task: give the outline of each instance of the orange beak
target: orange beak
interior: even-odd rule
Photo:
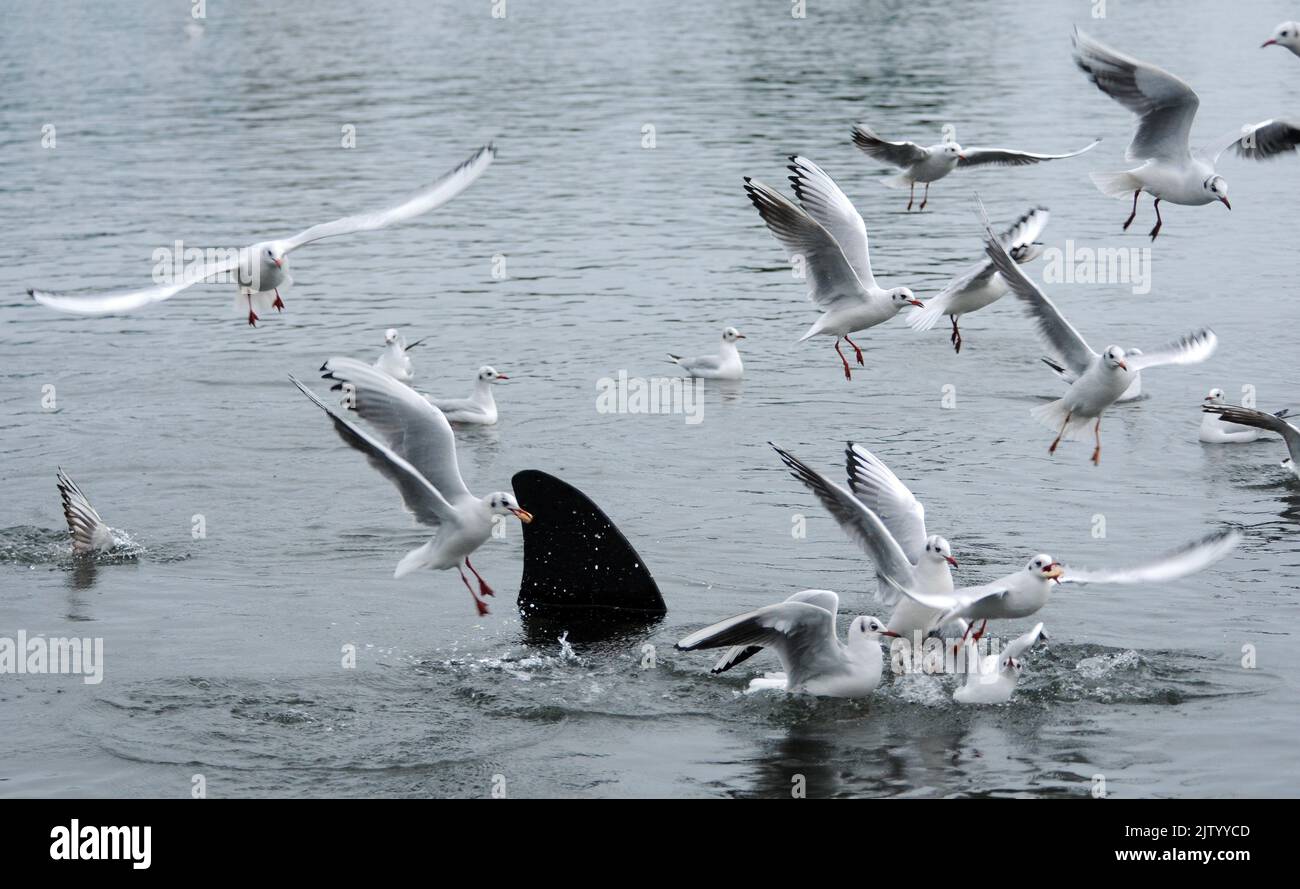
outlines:
[[[954,558],[950,556],[944,557],[948,563],[953,567],[959,567],[958,561]]]
[[[919,307],[924,307],[924,303],[917,299],[912,299],[908,301],[913,305]]]
[[[1128,366],[1127,365],[1124,361],[1119,361],[1118,365],[1121,369],[1128,370]]]
[[[527,511],[520,508],[510,510],[522,523],[530,523],[533,519],[533,515]]]
[[[272,260],[277,268],[282,268],[283,260],[279,258]]]

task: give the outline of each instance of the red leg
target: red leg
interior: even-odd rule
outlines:
[[[851,370],[849,365],[839,346],[840,339],[838,336],[835,341],[835,349],[843,364],[843,367],[846,380],[851,380]]]
[[[962,338],[959,330],[957,316],[952,314],[950,317],[952,324],[952,333],[950,339],[954,346],[957,354],[959,354],[962,346]]]
[[[1092,461],[1095,465],[1099,465],[1100,454],[1101,450],[1100,431],[1100,417],[1098,417],[1095,426],[1096,447],[1092,456]]]
[[[1136,215],[1137,203],[1142,190],[1138,189],[1134,194],[1132,212],[1123,225],[1123,230],[1126,231],[1133,221]]]
[[[912,209],[914,201],[914,192],[915,182],[912,182],[910,186],[909,197],[909,202],[907,206],[907,210],[909,211]]]
[[[457,566],[462,581],[470,592],[478,612],[478,616],[485,616],[489,614],[488,606],[482,601],[469,583],[461,568]]]
[[[923,198],[918,210],[924,210],[928,202],[928,190],[930,183],[926,182],[925,186]]]
[[[1154,207],[1157,217],[1157,223],[1150,233],[1151,240],[1154,241],[1160,232],[1162,225],[1162,221],[1159,209],[1160,198],[1157,198],[1154,203]]]
[[[247,296],[249,308],[248,317],[248,324],[252,327],[256,327],[256,323],[259,319],[253,310],[251,297],[251,293]]]
[[[278,288],[275,288],[274,291],[276,295],[275,300],[272,305],[278,310],[283,310],[284,304],[278,292]]]
[[[478,573],[467,557],[465,560],[467,566],[478,580],[480,585],[480,593],[485,596],[495,596],[495,592]]]
[[[1049,454],[1053,454],[1058,446],[1065,431],[1068,426],[1072,416],[1072,413],[1067,413],[1067,416],[1057,436],[1049,448]]]
[[[864,365],[864,362],[862,350],[854,343],[848,335],[845,335],[844,339],[854,348],[857,362],[860,365]]]
[[[987,619],[984,619],[979,630],[972,636],[973,641],[978,642],[984,634],[987,628]]]

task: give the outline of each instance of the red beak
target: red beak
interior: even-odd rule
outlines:
[[[282,268],[282,259],[274,259],[273,261],[276,267],[278,268]]]
[[[908,301],[913,305],[919,307],[924,307],[924,303],[917,299],[912,299]]]
[[[1224,203],[1226,207],[1230,210],[1232,209],[1230,203],[1226,197],[1221,197],[1220,199],[1222,203]]]
[[[1276,45],[1277,41],[1273,39],[1270,39],[1261,44],[1261,48],[1267,47],[1271,45]]]
[[[1121,369],[1128,370],[1128,366],[1127,365],[1124,361],[1120,361],[1118,365]]]
[[[507,375],[499,373],[497,378],[499,379],[506,380],[510,379]]]
[[[944,558],[951,566],[956,567],[960,567],[958,562],[954,557],[948,556]]]

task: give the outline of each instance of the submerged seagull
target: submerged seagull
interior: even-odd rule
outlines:
[[[830,590],[807,590],[780,602],[724,620],[682,638],[674,647],[682,651],[718,648],[771,648],[781,661],[783,671],[752,680],[748,692],[773,689],[796,693],[839,698],[867,698],[879,685],[883,668],[880,638],[897,636],[874,617],[860,616],[851,621],[846,642],[839,640],[836,625],[839,597]]]
[[[471,425],[494,425],[498,419],[498,412],[492,390],[493,385],[500,381],[511,379],[506,375],[500,373],[490,366],[484,365],[478,370],[473,391],[469,397],[464,399],[437,399],[428,395],[423,396],[442,412],[450,422]]]
[[[923,307],[911,310],[906,321],[916,331],[927,331],[933,328],[942,316],[948,316],[952,325],[950,340],[957,354],[961,352],[962,338],[958,325],[960,316],[988,306],[999,299],[1009,291],[1008,285],[989,259],[984,258],[948,283],[940,293],[925,302]],[[1038,241],[1050,217],[1049,211],[1044,207],[1036,207],[1023,215],[998,237],[1017,263],[1027,263],[1042,254],[1044,245]]]
[[[395,329],[389,328],[385,333],[385,347],[373,366],[399,381],[408,383],[414,378],[413,365],[406,351],[414,348],[424,341],[423,339],[407,344],[403,336]]]
[[[284,309],[278,288],[291,284],[287,255],[301,246],[326,238],[383,228],[429,212],[446,203],[463,191],[485,171],[495,157],[495,149],[489,143],[461,164],[401,203],[378,211],[350,216],[314,226],[288,238],[259,242],[240,249],[224,251],[225,255],[184,273],[180,281],[137,290],[85,295],[62,294],[33,289],[27,291],[37,302],[59,311],[77,314],[97,315],[127,312],[167,299],[199,282],[234,272],[238,285],[237,305],[247,304],[249,326],[255,326],[259,318],[255,310]]]
[[[747,338],[734,327],[726,327],[722,333],[720,349],[718,355],[712,355],[686,358],[669,353],[669,357],[692,377],[708,379],[737,380],[743,376],[743,366],[736,341]]]
[[[974,643],[967,643],[968,656],[977,659],[972,668],[967,672],[965,682],[954,691],[953,698],[957,703],[1005,703],[1011,699],[1023,667],[1020,658],[1042,637],[1043,623],[1039,622],[1028,632],[1016,638],[998,653],[980,657]]]
[[[942,594],[951,593],[954,587],[950,568],[958,565],[946,538],[927,534],[924,507],[890,469],[871,452],[850,442],[845,449],[850,490],[833,483],[786,451],[772,445],[794,477],[805,485],[819,500],[854,543],[876,563],[879,589],[876,600],[895,607],[887,623],[888,629],[915,643],[915,633],[923,635],[940,628],[943,609],[929,608],[899,594],[900,586]]]
[[[908,305],[923,306],[908,287],[885,290],[878,285],[872,273],[865,222],[844,193],[825,172],[804,157],[791,156],[790,178],[801,207],[759,181],[745,177],[745,191],[772,233],[784,245],[793,261],[802,262],[809,282],[809,298],[823,313],[798,342],[819,335],[835,336],[835,349],[842,362],[845,378],[851,380],[851,369],[839,345],[841,337],[854,347],[857,363],[865,364],[861,350],[848,334],[882,324]]]
[[[290,374],[291,381],[329,416],[339,437],[350,446],[366,455],[370,464],[398,487],[404,504],[418,522],[436,529],[435,537],[400,559],[393,576],[399,578],[422,568],[441,570],[456,567],[481,616],[489,613],[483,597],[495,594],[469,561],[469,556],[490,538],[498,516],[512,515],[528,523],[533,516],[519,506],[512,494],[498,491],[481,497],[472,496],[459,473],[453,431],[441,412],[409,387],[357,360],[333,357],[323,365],[324,378],[339,381],[334,388],[346,391],[345,403],[375,427],[381,437],[375,437],[335,413],[318,396]],[[480,583],[477,592],[464,575],[467,567]]]
[[[1041,290],[1026,277],[984,219],[987,254],[1035,320],[1039,335],[1060,356],[1062,366],[1075,377],[1064,397],[1033,409],[1032,416],[1047,427],[1058,432],[1048,451],[1054,453],[1061,440],[1077,438],[1090,423],[1094,424],[1096,444],[1091,461],[1098,465],[1101,451],[1100,424],[1103,412],[1127,391],[1140,371],[1149,367],[1198,363],[1211,356],[1217,344],[1217,336],[1208,328],[1202,328],[1166,345],[1147,352],[1126,351],[1117,345],[1108,346],[1101,355],[1094,351]]]
[[[61,497],[64,515],[68,525],[74,554],[93,554],[107,552],[119,543],[109,526],[104,522],[76,483],[61,468],[57,469],[57,484]]]
[[[1204,405],[1201,409],[1207,413],[1218,414],[1224,421],[1274,432],[1282,437],[1287,447],[1289,456],[1280,464],[1291,473],[1300,478],[1300,430],[1285,419],[1288,413],[1270,414],[1249,408],[1227,405]]]
[[[1280,24],[1275,28],[1272,37],[1261,44],[1261,48],[1275,45],[1283,47],[1295,55],[1300,56],[1300,22],[1288,21]]]
[[[886,185],[895,188],[909,187],[908,211],[913,207],[915,183],[921,182],[926,186],[919,210],[924,210],[928,201],[928,190],[931,183],[943,178],[958,168],[967,168],[984,165],[1021,166],[1078,156],[1099,144],[1099,138],[1078,151],[1061,154],[1044,154],[1007,149],[978,147],[964,148],[946,134],[945,141],[927,147],[908,141],[893,142],[883,139],[867,126],[859,124],[853,128],[852,135],[854,145],[872,158],[903,169],[903,173],[880,180]]]

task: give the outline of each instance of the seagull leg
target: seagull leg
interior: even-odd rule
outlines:
[[[972,635],[972,640],[977,643],[978,643],[984,634],[987,628],[987,617],[982,622],[980,629]]]
[[[953,652],[955,656],[959,652],[966,641],[974,625],[973,620],[967,624],[967,625],[957,644],[953,645]]]
[[[1162,220],[1159,209],[1160,198],[1155,198],[1154,207],[1157,218],[1157,223],[1150,233],[1151,240],[1154,241],[1160,232],[1162,225]]]
[[[465,561],[470,570],[478,580],[480,585],[480,593],[484,596],[495,596],[495,592],[478,573],[474,568],[467,556]]]
[[[1141,193],[1141,189],[1138,189],[1134,194],[1132,212],[1123,225],[1123,230],[1127,230],[1135,218],[1138,199]]]
[[[864,365],[864,362],[862,350],[852,341],[850,337],[846,334],[844,338],[854,349],[857,362],[860,365]]]
[[[274,288],[274,290],[276,297],[272,305],[277,309],[277,311],[283,310],[284,304],[278,292],[278,288]]]
[[[846,380],[852,380],[850,366],[839,347],[840,339],[838,336],[835,341],[835,349],[843,364],[844,373]]]
[[[949,315],[952,325],[952,333],[950,339],[955,348],[956,353],[959,354],[962,346],[962,338],[959,330],[957,316],[955,315]]]
[[[1069,412],[1057,436],[1049,448],[1049,455],[1054,453],[1059,444],[1064,433],[1070,422],[1072,416],[1072,412]]]
[[[462,568],[458,565],[457,568],[463,583],[470,592],[478,612],[478,616],[486,616],[489,612],[488,606],[482,600],[469,583]]]
[[[250,292],[247,296],[249,309],[248,316],[248,324],[252,327],[256,327],[256,323],[259,319],[257,315],[254,313],[252,305],[252,295]]]
[[[919,206],[919,210],[923,211],[928,203],[928,191],[930,183],[926,182],[924,192],[923,199]]]
[[[1100,431],[1100,415],[1095,424],[1095,430],[1096,446],[1091,459],[1094,465],[1099,465],[1100,454],[1101,450]]]
[[[907,206],[907,210],[910,211],[912,210],[914,199],[914,194],[915,182],[913,181],[910,186],[909,197],[909,202]]]

